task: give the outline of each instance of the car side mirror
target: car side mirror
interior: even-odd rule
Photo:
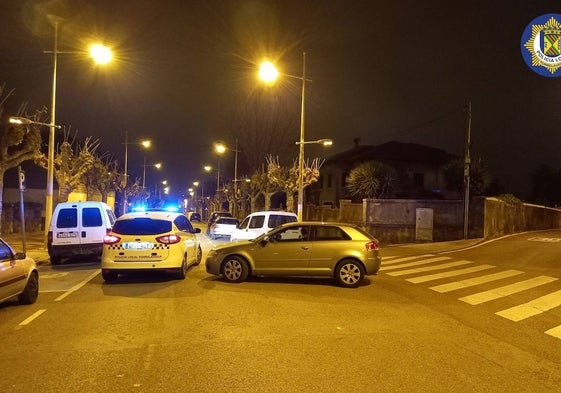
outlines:
[[[14,258],[17,260],[25,259],[26,257],[26,253],[22,252],[17,252],[16,254],[15,252]]]
[[[201,229],[199,228],[194,228],[194,233],[201,233]]]

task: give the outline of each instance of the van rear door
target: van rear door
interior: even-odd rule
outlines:
[[[89,207],[85,206],[82,206],[80,217],[81,222],[80,233],[80,244],[91,244],[93,243],[98,244],[103,243],[103,239],[111,225],[104,222],[105,220],[100,207],[96,206]]]
[[[77,206],[61,207],[56,217],[56,222],[52,229],[52,243],[54,246],[71,245],[76,245],[80,243],[79,237],[80,237],[78,220],[79,216]]]

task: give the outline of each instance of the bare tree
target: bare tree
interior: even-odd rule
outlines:
[[[87,137],[82,144],[78,144],[75,139],[76,133],[70,141],[70,132],[65,129],[64,136],[64,140],[59,146],[55,155],[54,164],[55,169],[54,174],[59,187],[59,202],[64,202],[68,200],[70,193],[80,185],[86,183],[85,176],[94,166],[96,162],[96,158],[95,153],[100,144],[99,140],[92,140],[92,137]],[[46,163],[43,159],[39,164],[46,168]],[[78,149],[76,154],[74,150],[74,147]]]
[[[287,211],[294,211],[295,201],[294,194],[299,190],[299,170],[297,160],[294,160],[292,166],[288,167],[280,165],[278,158],[268,154],[267,159],[268,167],[267,176],[269,181],[286,193],[287,201]],[[311,162],[308,160],[304,160],[303,175],[302,179],[304,188],[318,180],[320,173],[320,169],[324,161],[318,158],[314,158]]]
[[[2,119],[0,123],[0,218],[2,215],[2,204],[5,172],[9,169],[16,167],[25,161],[30,160],[38,160],[41,155],[41,144],[40,125],[33,124],[23,125],[16,125],[9,123],[3,115],[6,102],[13,93],[13,90],[7,91],[4,84],[0,88],[0,115]],[[25,117],[33,121],[44,122],[47,114],[46,109],[37,110],[31,115],[26,114],[26,107],[23,103],[17,111],[16,116]]]

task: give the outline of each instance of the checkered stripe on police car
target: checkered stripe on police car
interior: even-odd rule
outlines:
[[[156,243],[153,248],[150,249],[153,250],[166,250],[170,248],[170,245],[168,244]],[[124,250],[124,247],[121,245],[123,244],[110,244],[112,245],[108,245],[108,249],[111,250]]]

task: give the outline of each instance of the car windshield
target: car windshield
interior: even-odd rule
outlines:
[[[171,231],[172,227],[171,221],[154,219],[142,217],[143,218],[138,218],[123,220],[117,220],[113,228],[114,233],[125,235],[152,235],[164,233]]]
[[[217,223],[220,224],[232,225],[236,225],[238,224],[238,220],[235,218],[222,217],[217,220]]]

